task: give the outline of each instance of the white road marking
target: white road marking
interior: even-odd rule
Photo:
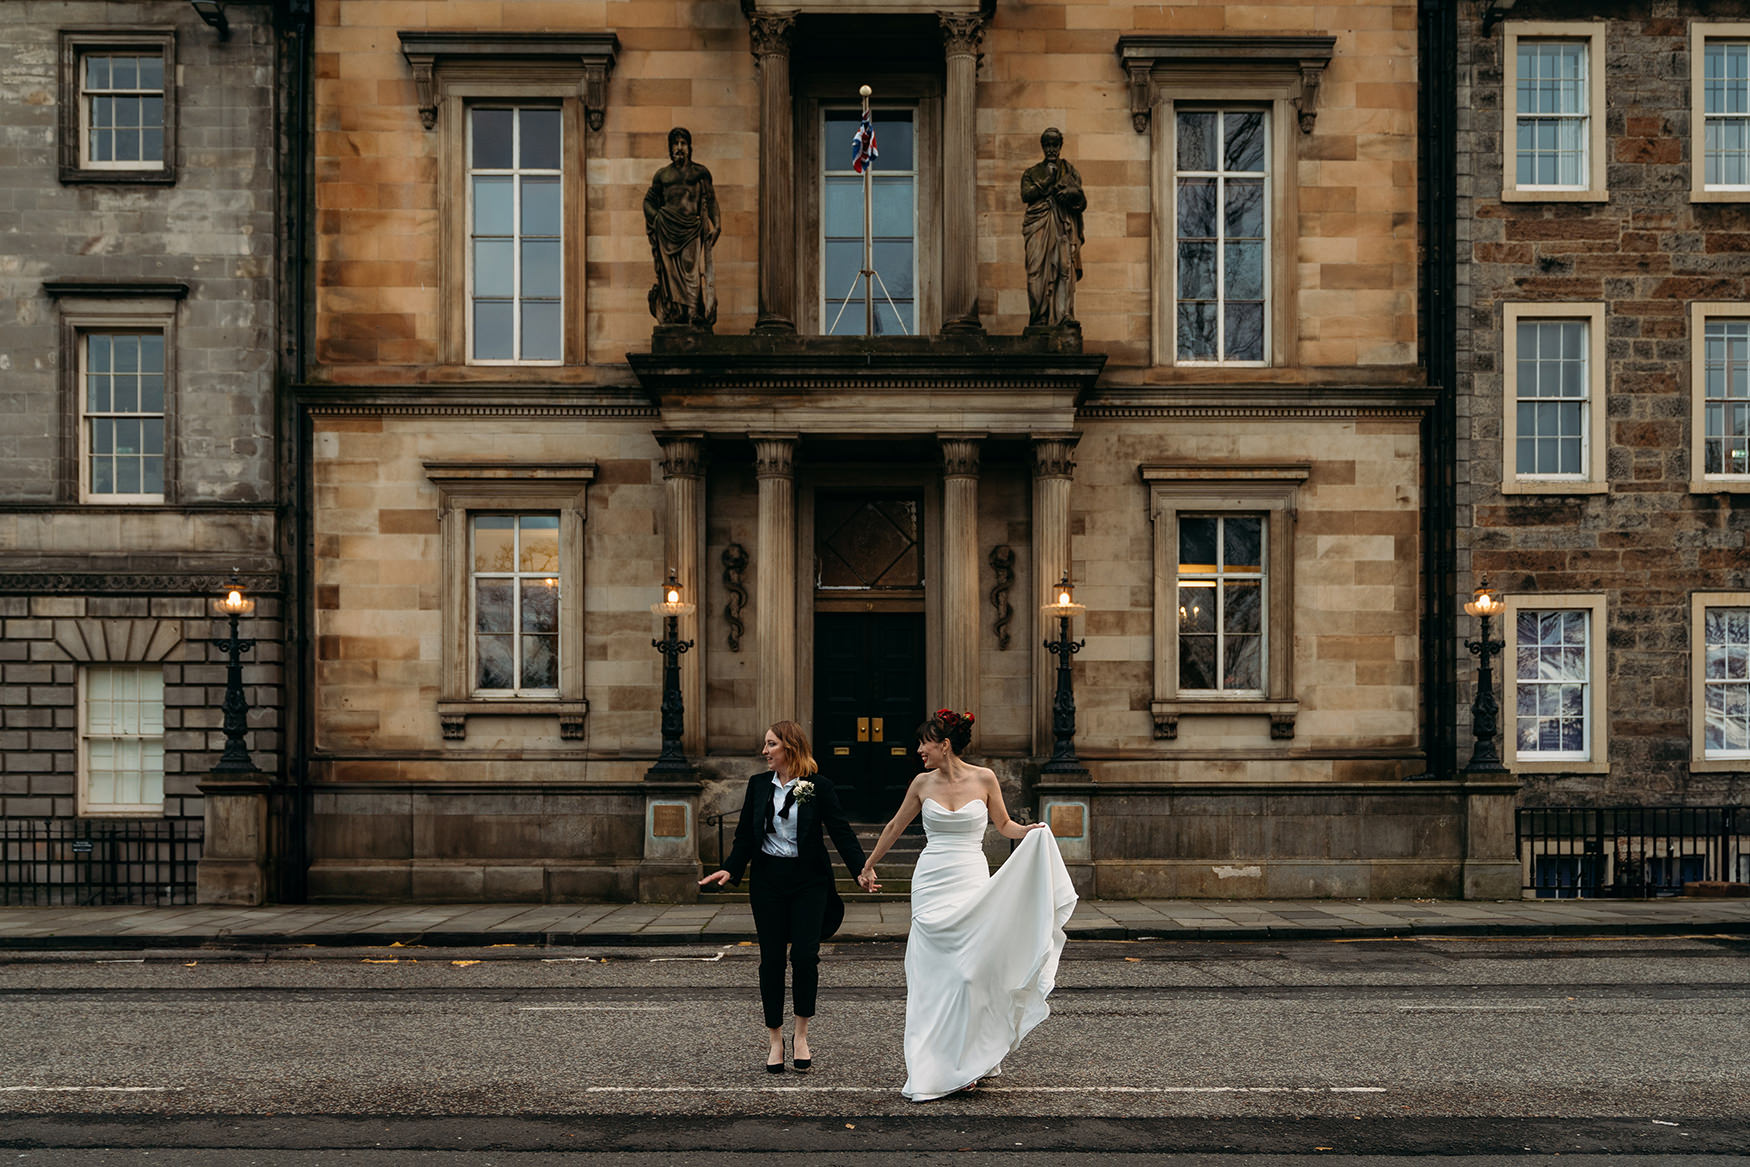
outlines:
[[[995,1086],[978,1086],[968,1093],[973,1095],[991,1093],[1032,1094],[1208,1094],[1307,1093],[1384,1094],[1385,1087],[1189,1086]],[[684,1086],[586,1086],[586,1093],[646,1094],[651,1093],[672,1094],[689,1093],[706,1094],[729,1093],[897,1093],[897,1086],[732,1086],[718,1087]]]
[[[519,1011],[663,1011],[668,1007],[648,1005],[546,1005],[544,1006],[527,1006],[519,1007]]]
[[[715,955],[708,957],[671,957],[649,958],[649,963],[674,962],[697,962],[712,963],[721,961],[727,950],[719,950]]]
[[[145,963],[145,958],[99,958],[94,962],[103,964],[114,963],[137,963],[141,964]]]
[[[1468,1011],[1517,1012],[1542,1011],[1547,1007],[1540,1005],[1512,1006],[1504,1005],[1452,1005],[1430,1004],[1428,1005],[1400,1005],[1399,1010],[1404,1011],[1445,1012]]]
[[[184,1087],[148,1086],[0,1086],[0,1092],[92,1092],[135,1093],[181,1091]]]

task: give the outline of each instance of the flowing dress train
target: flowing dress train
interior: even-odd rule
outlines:
[[[911,928],[906,955],[907,1003],[905,1046],[908,1079],[901,1093],[915,1103],[939,1098],[1001,1072],[1002,1061],[1049,1013],[1047,1002],[1065,942],[1064,928],[1078,900],[1055,840],[1048,830],[1029,831],[994,876],[982,850],[989,809],[982,799],[951,811],[927,797],[921,807],[927,842],[913,873]]]

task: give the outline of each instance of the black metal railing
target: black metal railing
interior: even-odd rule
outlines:
[[[194,904],[197,866],[202,851],[203,819],[140,820],[64,819],[0,819],[0,906],[55,906],[111,904],[159,906]]]
[[[715,826],[717,846],[716,865],[720,868],[726,859],[727,853],[725,846],[725,821],[731,819],[738,819],[741,812],[739,808],[735,810],[711,814],[703,817],[703,824],[707,826]]]
[[[1750,880],[1750,807],[1540,807],[1518,809],[1515,832],[1524,888],[1539,898],[1601,897],[1646,898],[1681,894],[1687,882]]]

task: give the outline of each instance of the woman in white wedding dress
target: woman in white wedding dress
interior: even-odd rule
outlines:
[[[969,743],[973,715],[943,709],[919,728],[919,753],[927,770],[913,780],[895,817],[886,825],[858,881],[868,891],[879,887],[874,867],[915,817],[922,814],[928,842],[912,874],[911,927],[905,963],[908,990],[905,1049],[908,1078],[901,1093],[914,1103],[940,1098],[1002,1072],[1002,1061],[1050,1012],[1045,999],[1053,989],[1068,922],[1077,898],[1054,838],[1044,823],[1024,827],[1009,818],[995,774],[960,758]],[[982,849],[987,822],[1020,843],[993,876]]]

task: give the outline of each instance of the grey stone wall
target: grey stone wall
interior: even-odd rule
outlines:
[[[221,41],[184,0],[22,0],[0,14],[0,411],[0,722],[0,816],[71,815],[76,792],[76,675],[81,660],[162,660],[166,689],[166,816],[200,814],[196,780],[219,756],[224,667],[211,641],[225,630],[210,614],[211,591],[236,567],[255,580],[260,605],[242,633],[258,640],[244,670],[255,761],[266,770],[280,768],[282,687],[275,431],[278,109],[282,71],[270,3],[228,3],[229,36]],[[153,301],[174,312],[165,505],[79,504],[76,400],[60,306],[44,283],[183,283],[183,297]],[[166,30],[174,34],[176,143],[174,183],[62,181],[59,144],[64,118],[59,59],[63,31]],[[173,629],[174,647],[162,656],[141,657],[102,642],[68,651],[66,626],[92,623]]]
[[[1690,773],[1690,593],[1744,588],[1750,580],[1750,496],[1689,493],[1690,301],[1750,300],[1750,204],[1690,202],[1690,23],[1750,19],[1750,3],[1670,3],[1603,6],[1560,0],[1525,0],[1510,13],[1513,20],[1605,23],[1607,203],[1502,203],[1502,30],[1481,34],[1481,4],[1466,4],[1461,12],[1459,123],[1459,567],[1512,593],[1593,592],[1607,597],[1609,775],[1528,775],[1524,803],[1713,803],[1750,797],[1750,774]],[[1502,302],[1605,302],[1607,345],[1605,457],[1609,488],[1604,494],[1510,496],[1502,494]],[[1466,708],[1460,738],[1468,757],[1470,738]],[[1461,615],[1461,635],[1476,636],[1473,620]],[[1465,667],[1463,700],[1469,702],[1472,669]]]

